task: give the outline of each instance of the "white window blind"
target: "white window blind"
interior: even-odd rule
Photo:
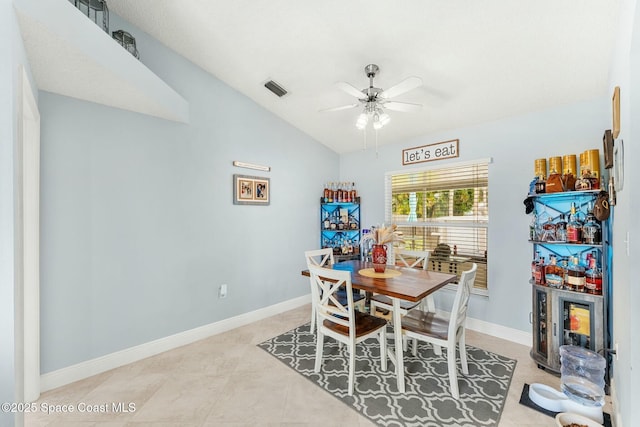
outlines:
[[[386,174],[385,193],[385,222],[397,224],[403,235],[405,248],[431,251],[429,269],[454,273],[459,275],[463,271],[469,269],[474,262],[479,265],[474,288],[487,290],[487,245],[489,217],[488,206],[488,160],[470,163],[464,163],[438,168],[433,167],[405,172],[391,172]]]

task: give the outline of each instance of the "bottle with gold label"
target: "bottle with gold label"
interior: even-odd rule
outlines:
[[[572,191],[575,189],[576,173],[577,169],[576,160],[576,155],[574,154],[563,156],[562,161],[562,179],[563,183],[564,191]]]

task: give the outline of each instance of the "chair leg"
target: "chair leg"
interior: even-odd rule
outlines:
[[[461,364],[462,371],[464,375],[468,375],[469,374],[468,367],[468,363],[466,351],[465,336],[465,331],[463,330],[460,337],[459,342],[459,348]]]
[[[314,370],[316,373],[320,372],[322,358],[323,353],[324,335],[318,330],[317,336],[316,349],[316,356]]]
[[[435,311],[435,304],[434,300],[433,295],[428,295],[423,301],[423,303],[426,303],[426,311],[434,313]]]
[[[387,369],[387,355],[388,357],[387,349],[387,345],[386,328],[381,328],[380,333],[379,340],[380,344],[381,362],[381,369],[384,371],[388,370]]]
[[[348,395],[351,396],[353,395],[355,378],[355,354],[356,352],[355,343],[351,343],[349,346],[349,362],[348,385]]]
[[[433,351],[434,349],[434,354],[441,356],[442,354],[442,347],[438,345],[432,343]]]
[[[451,393],[454,399],[459,399],[459,390],[457,378],[456,355],[455,346],[455,342],[448,346],[447,351],[448,366],[449,378]]]
[[[316,324],[316,313],[315,306],[312,302],[311,310],[311,314],[310,331],[312,334],[315,330]]]

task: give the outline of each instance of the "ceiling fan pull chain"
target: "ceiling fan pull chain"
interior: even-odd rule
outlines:
[[[366,129],[367,128],[363,129],[363,151],[366,151],[367,145],[367,140],[366,136],[367,132],[366,133]]]
[[[378,130],[376,129],[374,129],[375,135],[375,144],[376,160],[378,157]]]

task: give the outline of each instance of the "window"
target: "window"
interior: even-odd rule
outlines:
[[[405,248],[417,250],[431,250],[429,269],[454,273],[460,276],[461,272],[470,268],[472,263],[477,263],[478,269],[474,286],[474,293],[487,294],[487,246],[489,217],[488,212],[488,160],[469,163],[462,163],[446,167],[387,173],[385,180],[385,221],[398,224],[398,229],[403,233]]]

